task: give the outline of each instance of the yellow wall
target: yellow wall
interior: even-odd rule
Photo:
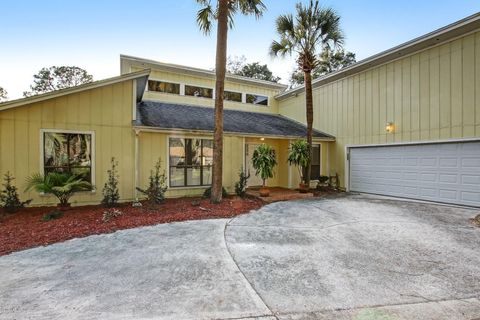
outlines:
[[[336,144],[331,149],[330,173],[339,172],[341,181],[345,178],[345,146],[349,145],[402,142],[476,137],[480,137],[480,63],[480,31],[430,49],[330,83],[314,89],[314,127],[336,137]],[[301,94],[279,102],[279,110],[281,114],[305,123],[305,94]],[[385,132],[385,124],[392,121],[395,125],[395,131],[392,135]]]
[[[95,180],[96,192],[84,192],[71,198],[72,204],[81,203],[98,203],[102,198],[101,191],[106,180],[106,172],[110,167],[110,160],[113,155],[119,162],[120,192],[122,199],[133,199],[134,159],[134,137],[131,125],[133,84],[131,80],[44,101],[6,110],[0,111],[0,171],[2,175],[9,170],[16,178],[15,182],[20,191],[24,190],[26,178],[33,173],[41,171],[40,147],[41,129],[56,129],[86,131],[93,131],[95,135]],[[34,198],[33,204],[54,204],[58,201],[53,196],[40,196],[34,191],[22,195],[22,198]]]
[[[200,138],[211,139],[212,135],[191,135],[169,134],[157,132],[140,132],[139,137],[139,180],[140,186],[147,186],[150,172],[159,158],[162,160],[162,167],[168,175],[167,162],[168,164],[168,141],[169,137],[193,138]],[[229,193],[234,193],[234,186],[238,179],[238,174],[243,164],[243,137],[225,136],[224,141],[223,181],[223,185]],[[204,191],[207,187],[177,187],[173,188],[168,188],[166,196],[169,197],[192,196],[202,195]]]
[[[250,85],[243,83],[225,80],[225,90],[244,93],[257,94],[269,97],[268,106],[256,105],[245,103],[226,101],[224,103],[225,108],[257,112],[274,113],[278,113],[278,101],[273,98],[284,90],[280,89],[274,89],[258,84],[254,84]],[[150,80],[169,81],[175,83],[181,83],[200,86],[215,89],[215,80],[209,78],[185,74],[175,73],[152,69],[149,78]],[[180,95],[149,91],[147,89],[144,96],[144,100],[156,100],[165,102],[214,107],[214,99]],[[143,70],[140,66],[130,66],[129,69],[132,72]]]

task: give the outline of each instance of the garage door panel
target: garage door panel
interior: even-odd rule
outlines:
[[[448,143],[396,146],[350,148],[350,190],[355,191],[373,193],[394,196],[414,198],[448,203],[480,206],[480,142],[465,142],[461,143]]]

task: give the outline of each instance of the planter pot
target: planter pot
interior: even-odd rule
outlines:
[[[299,192],[302,193],[308,193],[309,189],[309,186],[307,184],[301,183],[299,185]]]
[[[61,211],[67,211],[71,209],[71,204],[69,203],[65,204],[57,204],[57,209]]]
[[[259,191],[260,197],[268,197],[270,193],[268,188],[264,187],[260,188]]]

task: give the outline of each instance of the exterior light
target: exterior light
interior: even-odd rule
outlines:
[[[395,128],[394,125],[395,124],[391,122],[387,122],[386,126],[385,127],[386,132],[389,133],[393,133]]]
[[[266,139],[262,137],[262,138],[259,139],[262,141],[264,141]]]

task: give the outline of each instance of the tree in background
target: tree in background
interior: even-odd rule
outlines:
[[[75,66],[53,66],[49,68],[42,68],[34,77],[34,82],[30,87],[31,91],[26,91],[23,93],[24,97],[40,94],[63,89],[89,83],[93,81],[93,76],[83,69]]]
[[[283,56],[295,54],[299,70],[304,73],[305,83],[306,108],[307,130],[307,139],[310,156],[311,151],[313,132],[313,106],[312,83],[312,72],[319,64],[320,59],[319,54],[325,50],[332,50],[340,47],[343,43],[344,36],[340,28],[340,17],[333,9],[320,7],[318,0],[310,0],[308,4],[296,3],[296,13],[295,18],[292,14],[280,15],[276,21],[276,29],[280,39],[279,41],[273,41],[270,47],[270,53],[274,56]],[[305,184],[309,185],[311,174],[311,161],[309,161],[307,168]]]
[[[0,102],[3,102],[8,100],[8,93],[4,88],[0,87]]]
[[[241,57],[229,57],[227,60],[227,72],[231,74],[262,80],[274,82],[279,83],[277,82],[282,78],[274,76],[266,64],[260,64],[259,62],[247,63],[245,56],[242,55]]]
[[[342,69],[355,63],[356,62],[356,58],[354,53],[347,51],[342,49],[334,51],[330,49],[325,49],[320,55],[319,59],[318,66],[312,70],[312,79],[315,79],[319,77]],[[304,75],[303,71],[296,69],[298,70],[293,71],[290,78],[290,86],[295,87],[304,84]]]
[[[228,29],[233,27],[234,23],[233,18],[238,12],[244,15],[253,15],[257,18],[261,17],[266,6],[260,0],[217,0],[213,6],[211,0],[195,0],[204,7],[197,12],[197,23],[202,31],[206,34],[210,34],[215,19],[217,22],[217,33],[216,56],[215,73],[216,71],[215,98],[215,122],[213,148],[213,159],[212,182],[211,203],[220,203],[222,199],[223,155],[223,108],[224,86],[226,71]]]

